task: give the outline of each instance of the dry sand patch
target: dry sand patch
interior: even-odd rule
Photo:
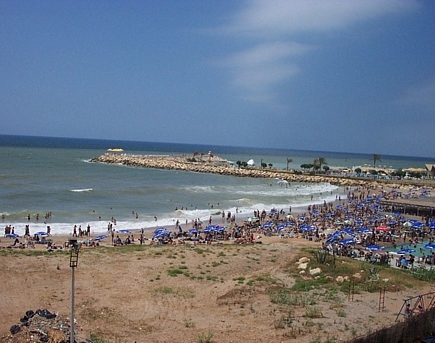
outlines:
[[[215,342],[311,342],[316,339],[321,343],[331,336],[342,340],[371,331],[394,322],[405,297],[419,294],[432,287],[395,292],[387,292],[384,312],[378,313],[379,293],[355,294],[353,301],[348,301],[347,294],[340,292],[333,293],[323,289],[300,293],[299,304],[289,307],[271,301],[270,290],[291,287],[295,282],[288,265],[300,254],[300,247],[315,247],[319,245],[303,239],[281,239],[273,237],[264,239],[263,244],[247,245],[225,244],[221,245],[179,246],[135,246],[129,249],[105,247],[82,249],[76,274],[76,313],[78,337],[85,338],[93,335],[110,341],[143,342],[197,342],[210,339]],[[5,335],[27,309],[46,308],[68,318],[70,311],[70,287],[71,275],[68,252],[54,252],[50,255],[38,256],[4,253],[0,254],[1,289],[0,296],[0,336]]]

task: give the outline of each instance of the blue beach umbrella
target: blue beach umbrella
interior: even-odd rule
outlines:
[[[93,239],[97,241],[104,239],[108,237],[108,235],[100,235],[96,237]]]
[[[326,243],[331,243],[337,240],[341,237],[341,232],[339,231],[337,231],[333,233],[326,241]]]
[[[366,249],[366,250],[373,251],[377,251],[382,250],[385,248],[378,245],[369,245],[371,246],[367,246]]]
[[[126,229],[122,229],[117,231],[119,233],[131,233],[131,231]]]
[[[204,233],[208,233],[213,231],[215,230],[215,226],[211,225],[212,226],[208,226],[205,228],[203,230]]]
[[[154,237],[153,235],[152,239],[161,238],[165,237],[170,235],[172,233],[169,231],[162,230],[154,234]]]
[[[402,249],[397,252],[397,254],[403,254],[401,255],[407,254],[411,254],[415,252],[415,249],[405,248],[407,249]]]
[[[348,239],[345,239],[339,242],[340,245],[345,245],[354,244],[356,242],[355,239],[351,238],[346,238]]]
[[[41,236],[45,236],[49,235],[45,232],[41,231],[34,233],[34,235]]]
[[[168,230],[164,227],[161,227],[154,230],[154,232],[155,234],[159,232],[162,232]]]
[[[429,243],[431,244],[426,244],[424,247],[424,248],[429,249],[435,250],[435,243]]]
[[[421,222],[415,222],[412,227],[415,228],[419,229],[423,227],[425,225]]]
[[[19,235],[14,233],[15,234],[6,234],[6,237],[9,238],[20,238],[20,236]]]
[[[360,227],[358,230],[359,233],[371,233],[372,231],[372,230],[366,227]]]

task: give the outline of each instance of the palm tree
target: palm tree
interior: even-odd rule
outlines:
[[[287,162],[286,169],[288,172],[288,167],[289,163],[293,162],[294,161],[290,158],[287,158]]]
[[[374,169],[375,167],[377,161],[382,162],[381,159],[381,155],[375,154],[372,155],[373,165]]]
[[[328,164],[325,158],[321,157],[318,158],[319,167],[321,170],[322,165],[324,165]]]
[[[321,157],[314,159],[313,163],[315,166],[317,170],[317,167],[320,171],[321,170],[321,166],[325,164],[327,164],[327,162],[325,158]]]

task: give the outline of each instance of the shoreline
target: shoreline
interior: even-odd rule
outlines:
[[[275,209],[283,213],[274,219],[275,223],[283,222],[290,212],[294,218],[302,215],[311,217],[309,209],[320,208],[326,203],[330,208],[335,208],[339,205],[343,205],[349,203],[345,193],[339,192],[340,196],[338,194],[335,200],[327,203],[324,199],[316,199],[304,209],[304,206],[296,207],[291,208],[291,212],[287,209]],[[158,225],[148,227],[126,230],[120,225],[113,223],[114,237],[119,236],[124,241],[129,235],[134,236],[134,240],[133,244],[139,244],[139,236],[143,230],[145,240],[145,245],[149,244],[152,239],[155,230],[163,227]],[[236,213],[237,219],[232,221],[217,215],[213,215],[211,225],[223,226],[228,231],[235,227],[244,228],[249,223],[248,219],[253,216],[247,213],[239,214]],[[357,187],[354,189],[351,187],[344,188],[342,191],[346,190],[350,193],[372,195],[379,194],[377,195],[385,194],[386,191],[384,187],[379,185],[367,185],[364,187]],[[90,244],[97,236],[107,235],[107,237],[99,242],[101,246],[113,246],[111,239],[111,233],[108,229],[106,232],[92,232],[88,237],[87,235],[76,237],[81,244]],[[62,247],[73,236],[72,232],[68,234],[62,233],[58,234],[54,233],[45,238],[52,240],[53,246]],[[7,238],[2,235],[0,239],[0,249],[4,249],[13,242],[13,238]],[[193,221],[181,222],[179,224],[185,232],[193,228]],[[174,224],[163,226],[166,230],[172,232],[175,236],[178,231],[175,225],[176,218],[173,218]],[[209,225],[204,219],[199,230],[202,230]],[[38,244],[34,245],[41,250],[46,248],[46,244]],[[418,217],[410,215],[404,215],[408,219],[419,219]],[[333,228],[323,227],[322,234]],[[320,223],[314,219],[312,223],[320,226]],[[277,237],[278,235],[276,231],[271,237]],[[391,193],[393,189],[388,189],[387,195]],[[339,226],[333,225],[334,229],[338,230]],[[268,212],[272,209],[260,209]],[[258,227],[259,228],[264,221],[260,221]],[[24,237],[20,237],[20,242],[24,241]],[[232,240],[225,242],[232,243]]]

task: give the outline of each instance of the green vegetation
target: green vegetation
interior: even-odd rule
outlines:
[[[214,336],[213,332],[211,332],[210,330],[206,333],[200,334],[198,337],[198,343],[211,343],[213,342],[212,339]]]

